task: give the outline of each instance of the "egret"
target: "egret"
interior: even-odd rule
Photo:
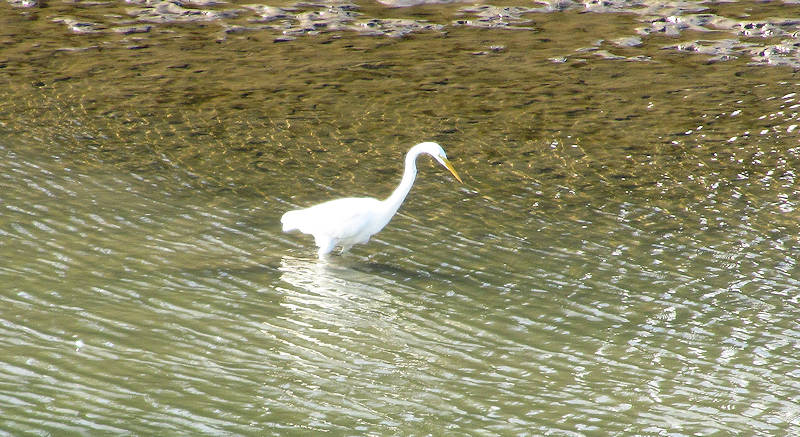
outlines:
[[[416,159],[420,154],[429,154],[443,166],[448,169],[459,182],[463,183],[439,144],[432,142],[423,142],[412,147],[406,155],[404,172],[400,183],[390,196],[383,200],[372,198],[345,198],[328,201],[308,208],[290,211],[283,214],[281,221],[284,233],[297,230],[303,233],[313,235],[318,249],[318,255],[321,260],[336,247],[340,245],[342,254],[349,250],[354,244],[366,244],[372,236],[384,228],[396,213],[408,194],[415,180],[417,174]]]

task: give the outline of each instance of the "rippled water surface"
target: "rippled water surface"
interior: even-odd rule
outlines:
[[[798,175],[800,164],[800,78],[793,70],[771,64],[739,47],[724,56],[701,50],[731,39],[731,30],[719,24],[652,33],[659,24],[713,16],[767,23],[772,36],[741,34],[739,43],[780,45],[798,9],[754,3],[709,4],[704,11],[673,4],[660,22],[634,4],[608,2],[608,10],[582,14],[575,2],[541,11],[484,8],[462,3],[396,8],[370,3],[274,4],[284,12],[232,3],[43,3],[35,8],[17,1],[0,4],[0,382],[0,434],[294,435],[326,432],[344,435],[786,435],[800,434],[800,302]],[[427,158],[419,159],[420,177],[397,217],[367,245],[318,263],[312,238],[279,232],[282,212],[338,196],[388,194],[399,180],[403,153],[423,139],[441,142],[466,184],[460,185]],[[174,8],[205,8],[204,16]]]

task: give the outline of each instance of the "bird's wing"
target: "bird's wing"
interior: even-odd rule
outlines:
[[[347,238],[359,234],[364,228],[371,225],[380,203],[376,198],[345,198],[330,201],[299,211],[300,222],[298,228],[301,232],[309,234],[323,234],[336,239]]]

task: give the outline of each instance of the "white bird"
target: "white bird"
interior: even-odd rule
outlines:
[[[399,185],[389,197],[383,200],[372,198],[345,198],[328,201],[308,208],[290,211],[283,214],[281,221],[284,232],[298,230],[303,233],[313,235],[318,249],[318,255],[321,260],[336,247],[341,246],[342,254],[354,245],[367,243],[371,237],[385,227],[400,207],[412,187],[417,174],[416,159],[420,154],[429,154],[452,173],[459,182],[463,182],[447,158],[445,152],[439,144],[432,142],[423,142],[412,147],[406,155],[404,172]]]

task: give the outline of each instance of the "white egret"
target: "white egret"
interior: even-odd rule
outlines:
[[[318,255],[321,259],[339,245],[345,253],[354,245],[367,243],[371,237],[385,227],[400,207],[412,187],[417,174],[416,159],[420,154],[429,154],[452,173],[459,182],[463,182],[447,158],[445,152],[439,144],[432,142],[423,142],[412,147],[406,155],[404,173],[398,186],[390,196],[383,200],[372,198],[347,198],[332,200],[304,209],[289,211],[282,215],[281,221],[284,232],[298,230],[303,233],[313,235],[318,249]]]

